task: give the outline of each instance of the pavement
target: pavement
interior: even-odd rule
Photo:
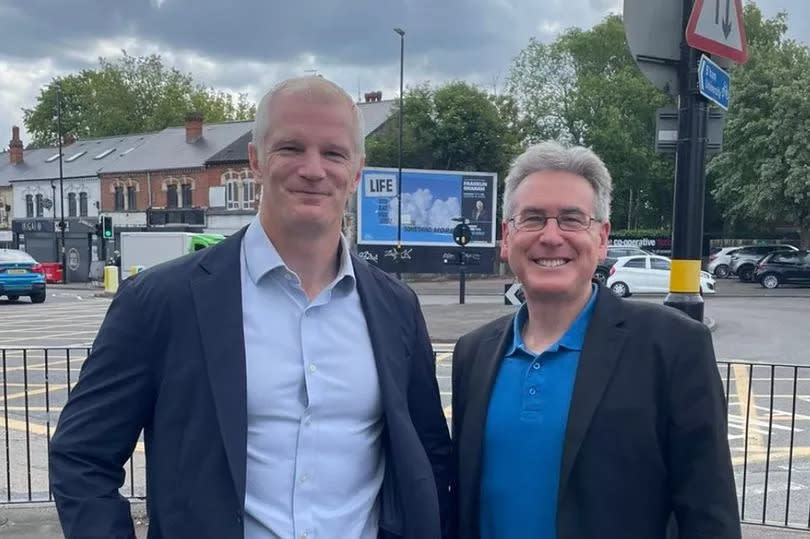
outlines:
[[[460,336],[499,316],[513,313],[517,307],[503,305],[503,286],[512,282],[510,278],[492,278],[467,281],[468,302],[462,306],[457,302],[458,283],[454,279],[407,282],[419,295],[433,343],[452,343]],[[63,537],[53,504],[0,505],[0,537],[14,539],[47,539]],[[810,538],[810,531],[783,530],[777,527],[743,524],[743,539],[753,539]],[[98,286],[82,283],[73,283],[65,285],[49,285],[51,291],[76,291],[89,296],[104,294]],[[138,539],[145,538],[148,529],[145,516],[145,505],[141,502],[134,502],[133,513]],[[742,297],[759,294],[758,287],[745,289],[740,288]],[[712,329],[718,326],[715,320],[707,317],[706,324]],[[661,302],[660,297],[640,299]],[[720,316],[724,326],[729,316]],[[790,291],[790,295],[803,293]]]
[[[11,539],[61,539],[63,536],[53,504],[38,504],[33,506],[16,506],[8,507],[0,506],[0,537]],[[789,539],[810,538],[810,532],[785,530],[770,526],[743,524],[742,539]],[[132,507],[133,520],[135,524],[136,538],[145,539],[148,531],[148,525],[145,515],[145,504],[141,502],[133,502]]]

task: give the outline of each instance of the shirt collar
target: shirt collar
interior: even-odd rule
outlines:
[[[279,268],[284,268],[293,273],[286,265],[262,226],[258,216],[250,223],[243,239],[243,249],[247,272],[254,284],[258,285],[265,276]],[[338,255],[340,259],[338,272],[335,278],[328,288],[345,286],[350,291],[356,286],[356,281],[348,243],[345,237],[341,234]]]
[[[598,286],[592,283],[592,293],[589,300],[563,335],[556,343],[549,347],[549,351],[556,351],[561,347],[571,350],[582,351],[588,323],[595,304],[598,293]],[[537,355],[526,349],[522,336],[522,329],[528,317],[528,307],[525,302],[518,310],[513,319],[513,339],[505,355],[513,355],[518,351],[533,356]]]

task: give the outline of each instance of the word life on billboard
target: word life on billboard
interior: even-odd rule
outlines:
[[[495,206],[497,199],[497,175],[493,173],[402,169],[402,186],[398,185],[398,169],[368,168],[363,169],[361,187],[358,191],[358,244],[396,244],[398,226],[403,244],[431,246],[454,245],[453,230],[461,218],[466,218],[472,233],[471,246],[494,246],[495,236]],[[401,186],[401,201],[397,198]]]

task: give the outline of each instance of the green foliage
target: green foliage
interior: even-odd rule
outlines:
[[[810,248],[810,106],[810,49],[785,38],[787,27],[785,14],[780,14],[772,19],[764,19],[754,3],[748,3],[744,12],[749,42],[749,62],[732,70],[731,100],[724,138],[724,151],[711,161],[708,170],[715,186],[713,193],[722,206],[726,220],[764,225],[790,223],[799,227],[803,245]]]
[[[154,131],[183,123],[187,113],[193,111],[202,112],[206,122],[214,123],[229,120],[253,119],[256,106],[248,102],[246,95],[242,94],[237,97],[195,83],[190,75],[164,65],[160,56],[134,57],[124,52],[122,57],[112,60],[100,58],[98,67],[55,79],[40,90],[36,105],[30,109],[24,109],[24,123],[28,132],[33,137],[32,146],[53,145],[57,135],[57,89],[61,92],[62,132],[78,138],[85,138]]]
[[[672,161],[654,152],[656,109],[671,103],[669,98],[652,86],[638,69],[628,50],[621,16],[611,15],[590,30],[568,29],[551,44],[543,44],[533,39],[514,60],[507,82],[509,91],[519,105],[520,119],[525,124],[523,141],[526,145],[546,139],[555,139],[590,146],[605,162],[614,180],[614,201],[612,217],[615,226],[634,228],[662,226],[669,223],[671,216],[674,170]]]
[[[402,163],[404,168],[492,172],[497,172],[502,183],[510,161],[519,150],[519,138],[520,125],[515,101],[508,96],[491,96],[481,89],[463,82],[454,82],[437,88],[424,84],[407,89],[403,99],[403,142]],[[367,166],[398,167],[399,111],[395,108],[390,119],[379,133],[371,137],[366,144]]]

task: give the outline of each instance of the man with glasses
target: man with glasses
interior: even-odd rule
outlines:
[[[556,538],[565,539],[664,538],[670,516],[674,516],[680,538],[737,538],[741,536],[734,481],[726,430],[726,404],[708,329],[678,311],[657,304],[620,300],[592,280],[598,260],[605,257],[610,225],[611,178],[603,162],[591,150],[548,142],[533,146],[516,159],[505,181],[501,253],[522,285],[526,300],[516,313],[494,321],[459,339],[453,356],[452,431],[458,467],[457,495],[459,536],[467,539]]]

